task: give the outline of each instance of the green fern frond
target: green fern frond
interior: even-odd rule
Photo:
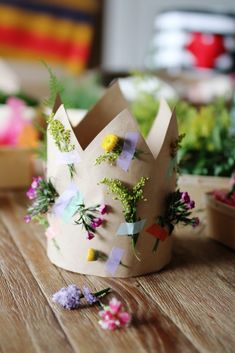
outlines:
[[[64,91],[64,86],[62,83],[56,76],[53,72],[51,68],[44,62],[43,63],[44,65],[48,71],[50,77],[49,82],[49,91],[50,93],[48,98],[44,100],[44,105],[49,107],[52,108],[55,102],[56,97],[58,94],[62,95]]]

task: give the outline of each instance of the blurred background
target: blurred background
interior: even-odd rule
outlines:
[[[179,157],[182,173],[208,175],[229,176],[235,168],[235,96],[234,92],[235,74],[235,2],[231,0],[196,1],[190,0],[167,0],[160,2],[153,0],[12,0],[0,0],[0,153],[0,165],[7,164],[12,172],[15,148],[22,149],[36,149],[40,156],[46,158],[44,135],[45,121],[38,113],[49,96],[48,105],[52,105],[53,97],[51,90],[56,89],[62,94],[66,107],[73,110],[71,114],[74,123],[99,99],[113,79],[121,78],[120,85],[134,115],[139,122],[142,133],[146,136],[158,109],[158,103],[160,96],[166,98],[172,108],[176,107],[180,132],[185,135]],[[6,182],[6,171],[0,173],[0,187],[16,187],[26,183]],[[25,157],[25,167],[20,169],[26,169],[28,157]]]

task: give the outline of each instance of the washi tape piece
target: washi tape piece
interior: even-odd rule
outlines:
[[[110,253],[107,261],[105,266],[108,273],[110,273],[113,277],[118,267],[119,266],[124,253],[124,249],[116,247],[113,247]]]
[[[167,168],[166,175],[167,178],[171,178],[173,174],[175,167],[176,169],[177,163],[177,156],[174,156],[176,157],[170,159],[169,163]]]
[[[65,152],[58,152],[56,158],[57,165],[58,164],[64,164],[66,165],[80,162],[81,159],[78,152],[74,150],[75,151]]]
[[[163,241],[168,237],[168,233],[167,230],[162,227],[158,224],[154,223],[156,224],[151,225],[150,227],[146,229],[146,232],[150,234],[156,238],[161,239],[159,240]]]
[[[65,208],[69,203],[73,197],[77,194],[78,190],[78,189],[75,183],[73,182],[71,182],[66,190],[59,196],[55,202],[54,206],[52,208],[52,213],[58,216],[60,216],[62,215]]]
[[[79,205],[83,203],[83,199],[81,194],[82,193],[78,192],[76,194],[66,206],[64,209],[62,216],[63,221],[66,223],[70,222],[69,221],[77,211]]]
[[[48,240],[55,238],[60,232],[61,228],[61,224],[59,219],[54,219],[54,220],[50,222],[50,226],[46,229],[45,236],[46,234],[47,239],[50,239]]]
[[[121,223],[116,233],[118,235],[132,235],[137,234],[142,231],[142,230],[144,227],[146,220],[147,219],[142,219],[142,220],[132,223],[124,222],[126,223]]]
[[[122,169],[127,172],[128,169],[133,158],[136,148],[137,143],[139,138],[139,133],[137,132],[129,132],[125,134],[124,142],[122,151],[117,161],[117,165]]]

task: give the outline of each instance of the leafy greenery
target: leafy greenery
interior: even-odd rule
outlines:
[[[124,183],[117,179],[105,178],[99,184],[104,184],[108,186],[109,191],[113,194],[117,196],[113,199],[118,200],[122,203],[124,217],[126,221],[132,223],[137,221],[137,206],[138,200],[144,200],[143,191],[145,184],[148,179],[147,177],[141,177],[135,186],[130,190]]]
[[[34,220],[38,222],[43,225],[47,225],[47,222],[44,216],[48,211],[54,203],[56,198],[59,196],[51,181],[49,179],[48,183],[45,179],[40,179],[40,180],[36,189],[33,189],[35,194],[33,198],[33,202],[32,204],[27,210],[28,215],[31,216],[32,220]]]
[[[48,118],[47,122],[48,124],[48,130],[51,134],[56,145],[61,152],[70,152],[74,150],[75,149],[75,145],[71,144],[71,132],[69,129],[65,129],[64,125],[58,120],[54,118],[54,114],[51,114]],[[71,179],[73,177],[76,172],[75,167],[73,163],[69,164],[68,163],[68,167],[70,172]]]
[[[235,134],[230,132],[232,121],[229,110],[224,99],[221,98],[210,104],[197,108],[185,101],[170,101],[169,104],[172,109],[175,105],[176,110],[176,114],[178,121],[180,133],[186,136],[181,143],[181,148],[179,151],[180,166],[181,173],[190,174],[224,176],[230,176],[235,168]],[[157,114],[159,103],[155,96],[155,92],[151,93],[139,92],[137,99],[132,103],[131,108],[133,114],[137,120],[144,136],[146,137]]]
[[[143,200],[145,201],[144,197],[143,192],[144,187],[149,178],[145,177],[141,177],[137,184],[131,189],[130,189],[118,179],[105,178],[99,183],[107,185],[110,192],[115,195],[115,200],[119,200],[123,207],[123,211],[124,217],[126,222],[131,223],[138,221],[137,216],[137,205],[139,200]],[[138,239],[139,233],[135,234],[129,234],[132,239],[132,245],[135,257],[140,261],[138,256],[135,251],[135,247]]]

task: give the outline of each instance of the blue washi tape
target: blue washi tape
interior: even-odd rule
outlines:
[[[73,216],[77,211],[79,205],[83,203],[83,199],[81,193],[79,192],[78,191],[75,195],[67,205],[64,210],[62,214],[62,218],[65,223],[68,223]]]
[[[146,220],[147,219],[142,219],[142,220],[135,222],[131,223],[125,222],[126,223],[121,223],[116,233],[118,235],[133,235],[139,233],[144,227]]]

